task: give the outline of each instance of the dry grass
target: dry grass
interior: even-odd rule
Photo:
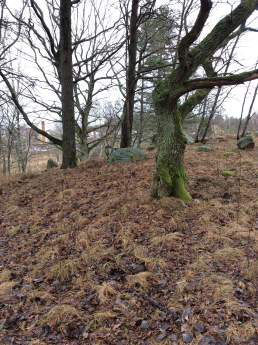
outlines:
[[[32,303],[37,303],[44,304],[52,302],[55,300],[55,297],[46,291],[36,290],[32,290],[28,295],[28,300]]]
[[[186,282],[189,281],[195,277],[198,276],[205,274],[210,271],[209,260],[207,255],[205,256],[199,256],[193,263],[188,266],[184,274],[184,279],[182,280]]]
[[[252,242],[258,239],[258,235],[254,232],[250,230],[250,225],[244,224],[239,224],[235,222],[233,222],[227,226],[224,230],[225,235],[229,237],[233,240],[235,240],[252,241]],[[242,219],[243,221],[243,217],[241,217]]]
[[[113,319],[117,317],[117,314],[113,312],[109,311],[101,311],[94,313],[94,315],[93,316],[95,321],[100,322],[107,320]]]
[[[59,235],[51,241],[51,245],[54,246],[66,246],[69,241],[69,235],[67,234],[62,234],[60,235]]]
[[[213,306],[219,303],[231,301],[235,301],[234,293],[235,291],[234,282],[225,275],[222,275],[214,273],[209,273],[208,267],[206,267],[204,272],[199,272],[192,270],[188,270],[185,275],[181,280],[177,282],[177,289],[174,296],[170,299],[169,306],[176,309],[183,307],[180,301],[187,300],[193,300],[196,298],[198,298],[200,304],[205,300],[205,308],[208,308],[208,305]],[[198,264],[198,268],[202,267]]]
[[[83,321],[83,318],[80,312],[74,307],[70,305],[64,304],[59,305],[55,306],[41,319],[40,324],[42,326],[48,326],[59,331],[59,332],[64,333],[67,327],[68,326],[74,322],[79,322]]]
[[[0,272],[0,283],[6,282],[10,281],[12,276],[12,272],[10,270],[6,269],[4,269],[4,270]]]
[[[78,232],[76,240],[76,243],[77,247],[83,251],[85,250],[86,251],[90,250],[91,246],[93,248],[99,244],[98,240],[101,236],[102,235],[100,230],[96,227],[92,226],[87,226],[85,230],[86,231],[82,231]]]
[[[130,287],[140,287],[146,290],[150,287],[153,282],[153,277],[154,277],[153,273],[149,272],[140,272],[140,273],[133,275],[128,275],[127,277],[127,281]]]
[[[58,256],[59,252],[58,247],[53,246],[51,242],[51,246],[42,247],[37,253],[36,256],[38,262],[44,264],[45,264],[52,261]]]
[[[234,244],[234,240],[228,235],[223,232],[223,233],[219,230],[209,229],[205,238],[205,240],[207,243],[207,244],[211,243],[220,245],[221,244],[222,244],[229,247],[233,245]]]
[[[122,246],[125,251],[129,251],[133,249],[134,242],[135,236],[133,230],[129,227],[125,225],[117,232],[116,236],[116,240],[121,243]]]
[[[207,289],[208,292],[212,297],[213,302],[215,303],[223,301],[230,300],[234,299],[234,285],[233,281],[226,277],[221,275],[215,274],[210,274],[212,275],[208,275],[202,279],[202,283],[201,284],[204,289]]]
[[[120,209],[121,205],[124,205],[126,201],[125,200],[125,196],[123,195],[124,196],[119,196],[113,197],[113,198],[109,200],[108,205],[107,203],[103,203],[102,207],[99,210],[100,216],[108,216],[112,209],[116,209],[114,210]]]
[[[152,257],[148,255],[148,250],[146,247],[142,246],[136,246],[134,249],[134,256],[138,259],[144,262],[144,263],[149,271],[156,271],[157,268],[164,269],[166,266],[166,262],[161,258],[156,257]]]
[[[246,269],[244,269],[243,274],[244,278],[251,281],[256,282],[258,282],[258,260],[254,260],[256,261],[249,262],[251,263],[247,265]]]
[[[25,336],[24,344],[35,338],[41,339],[42,326],[49,325],[46,343],[51,343],[57,331],[62,333],[56,341],[61,344],[115,344],[120,340],[126,344],[170,344],[169,334],[167,338],[159,342],[157,336],[164,324],[168,323],[172,332],[178,336],[177,345],[183,345],[182,333],[188,326],[191,331],[197,320],[205,325],[208,335],[215,335],[217,329],[226,330],[227,339],[222,340],[229,345],[250,344],[256,326],[257,272],[258,237],[255,225],[258,203],[252,199],[258,187],[256,160],[258,149],[241,153],[243,157],[242,164],[241,199],[234,178],[225,179],[220,172],[226,170],[239,172],[238,153],[232,158],[223,156],[235,143],[226,141],[222,144],[214,143],[214,151],[203,155],[195,151],[195,146],[188,146],[185,160],[188,179],[188,188],[194,198],[192,203],[186,205],[175,199],[150,200],[149,194],[154,160],[117,166],[106,166],[103,162],[96,172],[94,163],[65,172],[56,170],[46,172],[31,179],[25,178],[3,187],[2,201],[0,205],[1,225],[9,236],[1,233],[5,255],[0,274],[0,285],[7,297],[1,308],[1,318],[5,319],[11,309],[22,312],[27,318],[14,329],[3,329],[4,335],[14,338],[15,343]],[[184,323],[180,322],[182,314],[189,305],[194,314]],[[150,321],[150,330],[145,332],[136,322],[143,319]],[[164,319],[167,310],[176,313],[177,321]],[[194,334],[193,345],[199,344],[203,335]],[[17,286],[10,280],[17,275]],[[83,337],[85,323],[88,335]],[[6,271],[2,267],[10,268],[14,274]],[[79,338],[71,339],[75,331]],[[44,345],[36,341],[30,345]],[[16,229],[17,224],[22,224],[21,229]],[[35,323],[30,320],[41,320]]]
[[[179,242],[179,241],[183,241],[182,240],[183,235],[177,232],[172,233],[166,234],[164,235],[156,236],[151,239],[151,243],[155,246],[173,246]]]
[[[91,240],[89,234],[86,232],[82,231],[78,233],[77,238],[76,244],[79,249],[83,250],[87,250],[90,246]]]
[[[86,265],[95,264],[95,265],[101,262],[104,258],[109,257],[113,254],[113,248],[111,247],[107,247],[101,242],[103,241],[98,241],[88,247],[87,248],[83,254],[81,258],[82,260]]]
[[[184,202],[179,199],[170,197],[164,197],[158,201],[161,207],[168,211],[172,212],[173,213],[175,211],[182,210],[185,206]]]
[[[78,261],[76,260],[67,259],[67,260],[60,261],[53,266],[47,273],[47,278],[50,280],[58,280],[61,282],[65,282],[70,280],[78,273],[78,269],[79,265],[78,266]]]
[[[221,265],[236,265],[245,260],[245,255],[244,251],[238,248],[229,247],[225,247],[221,249],[219,249],[213,253],[213,261]]]
[[[151,339],[149,344],[152,345],[175,345],[173,344],[180,345],[184,345],[183,341],[178,340],[180,341],[176,343],[174,342],[172,342],[172,340],[168,338],[166,338],[163,340],[157,340],[154,338],[155,339]]]
[[[53,261],[57,259],[59,254],[59,250],[57,246],[55,247],[51,245],[41,247],[41,249],[37,252],[35,257],[36,261],[34,264],[30,274],[31,277],[42,277],[43,274],[46,266],[52,265],[53,267]]]
[[[62,191],[58,194],[57,199],[60,201],[65,201],[70,199],[74,197],[76,193],[76,191],[72,189],[66,189]]]
[[[31,340],[28,345],[47,345],[47,343],[43,341],[39,340]]]
[[[18,225],[19,226],[14,226],[10,228],[7,232],[7,234],[11,237],[13,237],[17,235],[20,231],[20,226]]]
[[[114,297],[118,295],[118,293],[115,289],[113,285],[110,283],[103,283],[102,285],[96,286],[96,288],[97,294],[101,304],[106,304],[104,303],[110,302],[110,300]]]
[[[231,324],[227,329],[226,334],[228,342],[239,344],[239,342],[246,342],[257,333],[257,329],[252,322],[246,322],[243,324]]]
[[[7,301],[12,297],[13,289],[16,284],[16,282],[12,281],[7,281],[0,284],[0,303],[3,303]]]

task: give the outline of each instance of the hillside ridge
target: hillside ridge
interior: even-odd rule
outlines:
[[[20,177],[1,185],[0,223],[0,343],[4,345],[93,344],[127,345],[180,344],[258,344],[258,312],[257,308],[258,286],[258,171],[258,149],[240,152],[231,138],[223,142],[212,142],[213,152],[197,152],[196,145],[189,146],[185,155],[189,190],[193,197],[193,202],[187,205],[174,198],[152,199],[150,193],[154,163],[154,153],[149,153],[146,161],[115,165],[108,165],[102,160],[91,160],[74,169],[65,171],[54,169],[39,174]]]

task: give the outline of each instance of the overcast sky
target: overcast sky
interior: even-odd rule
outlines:
[[[248,32],[243,35],[240,39],[236,52],[235,57],[239,62],[240,64],[236,63],[233,65],[233,69],[238,69],[243,70],[253,69],[258,61],[258,46],[257,42],[258,38],[258,33],[252,32]],[[245,85],[240,85],[234,88],[229,99],[225,102],[224,106],[225,110],[225,115],[234,116],[240,116],[242,104],[242,102],[248,83],[243,84]],[[226,11],[229,12],[231,7],[226,1],[224,4],[218,3],[214,10],[214,13],[210,19],[210,23],[214,25],[217,20],[218,19],[224,16]],[[251,17],[246,25],[254,28],[258,28],[258,11],[256,11],[252,17]],[[250,90],[249,102],[246,103],[246,111],[248,110],[250,102],[250,98],[253,94],[254,88],[257,84],[258,81],[253,81]],[[258,99],[257,99],[254,106],[254,110],[258,111]],[[234,1],[235,3],[239,3],[239,1]]]
[[[240,40],[236,51],[235,58],[238,62],[234,63],[231,69],[232,73],[235,70],[241,71],[252,69],[255,65],[258,59],[258,45],[257,43],[258,33],[249,32],[244,34]],[[232,10],[233,4],[237,5],[240,1],[235,1],[213,1],[213,8],[212,13],[208,19],[208,23],[202,35],[205,36],[220,19]],[[247,84],[245,84],[234,88],[228,100],[224,104],[225,111],[223,115],[234,116],[240,116],[243,97],[246,89]],[[113,91],[106,93],[107,99],[113,101],[121,97],[119,91]],[[257,10],[253,17],[249,21],[248,25],[258,29],[258,12]],[[173,1],[166,0],[157,0],[157,5],[164,4],[176,5],[178,3],[174,0]],[[117,16],[117,12],[112,6],[109,11],[109,17],[114,17],[114,21]],[[249,102],[246,103],[246,109],[248,109],[252,92],[257,82],[252,82],[253,86],[250,90]],[[31,66],[29,63],[22,66],[29,74],[31,70]],[[18,6],[19,1],[8,0],[8,2],[13,6]],[[42,6],[46,0],[38,0],[38,4]],[[254,110],[258,110],[258,98],[255,103]],[[95,0],[98,2],[101,0]],[[102,2],[108,1],[106,0]]]

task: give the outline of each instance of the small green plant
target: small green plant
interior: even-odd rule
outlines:
[[[235,175],[234,171],[229,170],[225,170],[222,172],[222,176],[226,177],[230,177],[235,176]]]
[[[233,156],[235,152],[231,151],[227,151],[225,152],[224,153],[224,157],[228,158],[232,156],[232,154]]]
[[[207,145],[204,145],[197,147],[197,152],[211,152],[212,150],[213,149],[209,146]]]

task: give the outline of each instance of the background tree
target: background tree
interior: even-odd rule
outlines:
[[[121,140],[120,147],[127,147],[131,146],[132,141],[132,137],[133,115],[134,111],[135,95],[137,84],[138,79],[136,75],[137,61],[137,54],[139,30],[140,25],[151,16],[152,11],[156,1],[154,0],[150,1],[150,0],[145,1],[135,0],[131,0],[131,12],[128,11],[129,3],[124,2],[121,9],[123,12],[125,24],[126,36],[126,88],[124,105],[122,118],[121,125]]]
[[[60,47],[58,53],[58,57],[60,60],[59,70],[61,86],[62,119],[63,127],[63,141],[62,145],[63,151],[63,157],[62,168],[72,168],[76,166],[76,157],[75,134],[75,123],[74,106],[73,83],[73,72],[72,49],[72,32],[71,13],[72,5],[80,2],[80,0],[60,0]]]
[[[258,84],[256,84],[256,86],[254,89],[247,115],[244,119],[244,110],[248,93],[252,82],[249,82],[244,96],[242,105],[241,109],[241,113],[240,117],[239,122],[237,133],[237,140],[238,140],[246,134],[249,122],[250,122],[252,116],[256,114],[257,113],[253,112],[254,103],[256,99],[258,90]],[[242,133],[241,131],[242,128]]]
[[[22,18],[15,15],[16,21],[22,25],[23,34],[19,42],[23,47],[25,43],[29,48],[25,54],[21,51],[22,61],[29,59],[31,64],[31,75],[26,74],[25,69],[16,73],[24,86],[25,91],[19,99],[9,82],[14,76],[9,68],[5,66],[0,73],[8,88],[12,99],[18,108],[27,124],[36,132],[47,137],[49,141],[65,150],[63,167],[74,166],[75,156],[75,139],[78,143],[77,147],[80,158],[87,157],[91,149],[101,142],[100,138],[92,144],[87,142],[88,136],[102,126],[107,127],[104,119],[96,118],[93,108],[95,98],[107,90],[112,83],[112,71],[105,70],[108,61],[122,46],[124,42],[115,36],[121,36],[117,29],[117,19],[110,21],[110,17],[106,18],[105,12],[101,17],[96,1],[89,3],[84,0],[70,2],[71,8],[71,16],[74,20],[71,24],[71,44],[72,48],[67,54],[72,54],[72,73],[69,78],[66,74],[68,69],[61,68],[62,63],[68,64],[68,59],[64,59],[65,54],[61,53],[62,46],[60,32],[61,26],[60,15],[61,7],[50,1],[40,7],[38,1],[30,0],[30,6]],[[67,133],[63,132],[62,137],[56,137],[48,131],[44,131],[35,124],[39,117],[49,122],[61,122]],[[69,86],[70,98],[61,96]],[[110,37],[113,37],[113,44],[110,43]],[[67,31],[64,36],[69,39]],[[70,99],[69,108],[67,104],[69,98]],[[67,144],[63,143],[65,138]],[[105,5],[108,7],[108,0]],[[74,107],[74,112],[70,111]]]

